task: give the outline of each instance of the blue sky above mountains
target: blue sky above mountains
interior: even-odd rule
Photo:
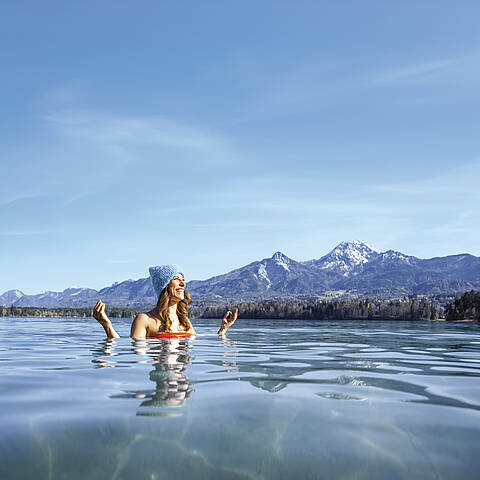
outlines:
[[[1,161],[0,218],[1,275],[0,292],[14,287],[30,293],[48,289],[61,290],[73,284],[98,288],[121,279],[145,277],[150,264],[181,263],[190,278],[203,279],[271,255],[278,250],[297,260],[319,258],[344,239],[361,238],[381,250],[392,248],[420,258],[466,252],[480,256],[480,192],[479,119],[480,42],[478,2],[432,2],[419,2],[289,2],[110,2],[4,2],[0,7],[0,41],[2,108],[0,116]]]

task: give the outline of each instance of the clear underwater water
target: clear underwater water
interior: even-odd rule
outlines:
[[[103,331],[93,319],[0,318],[0,479],[303,479],[477,479],[480,474],[480,327],[474,324],[447,324],[443,322],[287,321],[237,320],[224,341],[216,336],[219,320],[194,321],[199,336],[191,340],[156,340],[134,341],[128,337],[130,320],[112,319],[123,338],[111,342],[104,340]]]

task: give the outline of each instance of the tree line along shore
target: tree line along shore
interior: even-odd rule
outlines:
[[[190,308],[190,317],[195,318],[222,318],[226,310],[232,310],[238,308],[240,317],[258,319],[338,320],[433,320],[442,319],[454,321],[463,320],[480,320],[480,292],[472,290],[444,306],[439,306],[425,299],[391,300],[372,300],[368,299],[346,300],[317,300],[313,301],[297,299],[253,301],[246,301],[238,303],[209,304],[205,301],[194,303]],[[69,317],[90,318],[92,314],[92,308],[57,308],[13,307],[0,307],[0,317]],[[131,318],[141,312],[152,308],[148,307],[138,309],[115,307],[108,308],[107,314],[114,318]]]

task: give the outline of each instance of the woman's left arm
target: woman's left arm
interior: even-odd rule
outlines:
[[[227,312],[223,318],[222,321],[219,331],[216,333],[220,336],[225,336],[227,331],[233,324],[237,318],[238,314],[238,308],[236,308],[234,314],[230,311]]]

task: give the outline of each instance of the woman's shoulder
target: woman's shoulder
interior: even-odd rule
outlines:
[[[150,315],[150,312],[145,312],[147,313],[141,313],[137,314],[135,318],[134,317],[134,322],[142,324],[145,324],[150,322],[155,319]]]

